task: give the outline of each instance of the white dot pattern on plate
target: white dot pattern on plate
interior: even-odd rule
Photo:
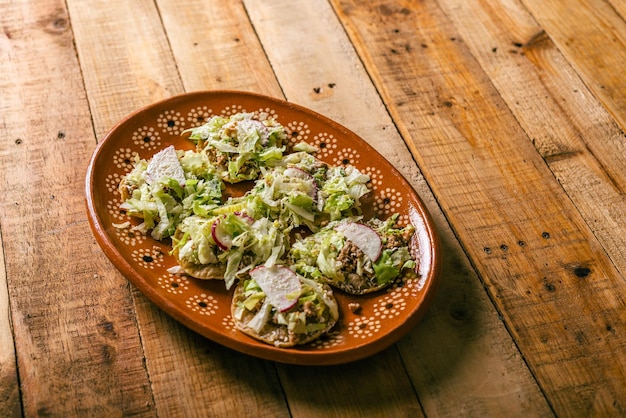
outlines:
[[[374,206],[377,212],[384,215],[389,216],[399,211],[403,203],[403,198],[402,194],[398,191],[394,189],[387,187],[379,190],[374,203]]]
[[[236,104],[234,104],[230,106],[226,106],[220,113],[221,115],[226,116],[230,116],[239,113],[246,112],[242,105]]]
[[[232,332],[238,331],[234,322],[231,316],[226,316],[224,317],[223,317],[221,322],[225,329],[226,329]]]
[[[117,150],[114,154],[112,159],[113,163],[117,168],[121,169],[125,172],[130,171],[133,167],[137,153],[129,148],[123,148]]]
[[[348,333],[354,337],[363,339],[372,337],[381,330],[382,326],[380,320],[374,317],[358,317],[353,321],[348,324]]]
[[[169,293],[176,295],[182,294],[188,290],[189,290],[189,280],[186,276],[173,274],[169,273],[171,274],[160,276],[157,280],[158,285]]]
[[[168,110],[158,116],[157,121],[157,126],[161,129],[163,133],[167,133],[171,135],[180,135],[183,131],[185,129],[186,123],[180,112],[173,110]]]
[[[307,141],[311,132],[308,125],[303,122],[294,121],[284,125],[283,125],[287,134],[288,140],[292,146],[297,144],[303,141]]]
[[[108,201],[106,206],[111,216],[119,223],[124,222],[128,220],[128,216],[120,209],[120,201],[116,198]]]
[[[360,159],[360,154],[355,150],[351,148],[341,148],[337,153],[332,164],[337,165],[354,165],[358,163]]]
[[[335,153],[338,147],[337,143],[337,139],[331,134],[324,132],[318,134],[313,137],[313,144],[318,150],[318,155],[323,158],[327,158]]]
[[[203,124],[209,120],[212,116],[212,109],[207,106],[200,106],[190,110],[187,116],[187,121],[190,122],[190,125],[195,127]]]
[[[270,108],[261,108],[254,112],[253,112],[256,117],[260,120],[266,120],[270,118],[276,119],[278,116],[275,110]]]
[[[372,190],[377,191],[384,183],[384,176],[380,169],[373,167],[369,166],[360,171],[366,174],[370,177],[370,186]]]
[[[404,274],[400,279],[395,281],[391,286],[387,288],[387,293],[398,293],[409,299],[418,295],[420,291],[420,283],[415,272],[411,271]]]
[[[150,249],[145,249],[141,248],[132,251],[131,256],[136,263],[143,268],[152,270],[158,267],[163,267],[163,262],[164,254],[162,250],[158,246],[154,246]]]
[[[119,189],[119,184],[122,178],[121,174],[116,173],[112,173],[108,175],[107,175],[105,179],[105,183],[107,188],[107,190],[110,194],[117,195],[119,192],[118,187]]]
[[[130,227],[125,228],[115,228],[115,234],[118,239],[125,245],[129,247],[133,247],[142,245],[147,241],[147,236],[134,230]]]
[[[142,149],[153,150],[157,149],[161,145],[160,134],[155,131],[153,127],[144,126],[140,129],[134,132],[132,136],[132,140],[134,144]]]
[[[342,345],[345,341],[343,336],[339,332],[335,331],[330,331],[325,335],[311,342],[310,345],[312,348],[321,349],[326,349]]]
[[[407,303],[401,292],[393,292],[386,297],[379,299],[379,302],[375,303],[373,308],[375,316],[381,319],[385,319],[399,316],[402,311],[406,309]]]
[[[197,313],[208,316],[215,314],[217,306],[217,301],[213,296],[203,293],[198,295],[195,295],[187,299],[186,304],[188,308]]]

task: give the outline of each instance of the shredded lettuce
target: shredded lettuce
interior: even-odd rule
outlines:
[[[258,333],[270,321],[276,324],[285,326],[295,334],[305,334],[327,328],[328,322],[336,319],[339,315],[338,305],[332,296],[325,292],[320,282],[301,276],[297,276],[302,283],[302,288],[291,296],[298,302],[286,312],[280,312],[268,302],[262,290],[252,278],[246,279],[243,284],[244,288],[244,300],[239,302],[235,310],[235,315],[238,319],[242,318],[245,310],[256,313],[247,325]],[[308,306],[309,312],[314,314],[307,315],[303,306]]]
[[[151,235],[154,239],[161,240],[172,235],[181,221],[192,214],[207,215],[211,209],[216,207],[221,203],[224,186],[222,181],[216,174],[207,158],[198,153],[191,151],[178,151],[177,155],[185,177],[185,184],[181,184],[176,178],[164,177],[150,183],[146,180],[146,171],[150,162],[143,159],[136,161],[133,170],[122,180],[120,188],[124,188],[125,193],[130,194],[120,206],[128,215],[144,219],[142,227],[151,231]]]
[[[389,283],[404,270],[415,266],[406,246],[385,248],[375,262],[367,258],[357,260],[353,271],[347,272],[338,257],[347,239],[333,228],[339,221],[361,221],[361,200],[369,191],[369,176],[350,165],[330,166],[313,155],[318,149],[303,142],[292,147],[293,152],[285,154],[286,130],[272,118],[251,113],[239,113],[231,116],[214,116],[202,125],[183,132],[197,145],[194,151],[175,150],[179,165],[170,172],[184,173],[185,182],[181,182],[179,177],[146,178],[152,160],[136,158],[132,170],[121,180],[122,209],[132,217],[141,218],[142,222],[133,228],[160,240],[172,237],[173,252],[180,262],[200,266],[223,266],[226,287],[230,288],[239,279],[245,278],[250,270],[259,265],[271,266],[287,262],[308,281],[309,298],[322,298],[323,292],[313,284],[325,280],[332,284],[345,280],[349,273],[374,277],[379,284]],[[368,224],[383,238],[384,243],[407,232],[395,226],[397,215],[385,221],[373,220]],[[243,196],[231,197],[224,201],[225,182],[235,183],[252,179],[252,186]],[[307,239],[292,240],[290,234],[302,226],[313,233]],[[281,320],[302,331],[305,322],[285,316]],[[259,297],[249,299],[246,305],[258,307]],[[151,167],[168,168],[166,164],[153,163]],[[168,164],[174,158],[169,154]],[[164,169],[157,173],[170,173]]]
[[[218,173],[223,180],[232,183],[255,179],[259,176],[261,167],[270,167],[279,163],[285,150],[286,134],[283,127],[270,117],[262,119],[251,113],[239,113],[229,117],[221,116],[214,116],[201,126],[187,130],[183,133],[190,133],[189,138],[196,143],[197,149],[207,155],[218,170]]]
[[[401,274],[403,269],[414,268],[415,264],[411,257],[407,243],[402,240],[396,240],[404,244],[382,249],[380,257],[374,261],[365,256],[359,256],[344,262],[340,256],[342,250],[347,244],[347,238],[335,228],[343,222],[348,218],[333,222],[327,226],[304,239],[296,241],[291,247],[288,254],[288,259],[295,267],[296,271],[303,275],[317,280],[322,278],[331,284],[338,285],[348,280],[351,273],[368,278],[379,286],[383,286],[388,284]],[[397,215],[385,221],[381,221],[375,218],[365,223],[380,235],[383,243],[395,236],[408,235],[412,233],[412,225],[401,229],[395,226]]]
[[[285,253],[287,246],[286,238],[280,231],[275,223],[263,218],[255,221],[247,217],[233,213],[207,217],[192,215],[183,220],[179,226],[174,243],[179,262],[189,263],[197,265],[209,265],[220,264],[225,266],[224,280],[227,288],[231,287],[238,278],[243,274],[256,266],[280,259]]]
[[[331,220],[338,220],[344,217],[361,214],[360,199],[370,191],[367,185],[370,179],[367,175],[362,173],[353,166],[338,167],[329,167],[327,174],[327,178],[324,182],[321,189],[319,203],[321,211],[329,215]]]

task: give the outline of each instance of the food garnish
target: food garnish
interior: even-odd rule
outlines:
[[[200,279],[224,280],[227,290],[235,286],[231,311],[237,328],[256,339],[280,347],[289,347],[309,342],[330,330],[338,320],[339,314],[332,288],[358,295],[382,289],[392,283],[404,270],[416,267],[407,248],[414,230],[411,225],[401,228],[396,226],[398,213],[385,221],[377,219],[363,220],[361,199],[370,192],[369,177],[352,165],[332,166],[315,157],[316,148],[302,142],[286,152],[286,131],[274,118],[254,113],[240,113],[230,116],[214,116],[202,125],[183,132],[197,147],[192,151],[182,151],[170,146],[157,153],[149,160],[135,158],[133,169],[120,181],[121,207],[129,216],[142,220],[139,224],[124,223],[124,228],[133,228],[158,240],[172,240],[172,253],[179,264],[167,269],[171,274],[184,274]],[[247,182],[252,184],[243,195],[224,197],[225,183]]]

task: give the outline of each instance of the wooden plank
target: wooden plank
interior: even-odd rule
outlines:
[[[626,211],[624,196],[626,192],[626,156],[623,132],[586,86],[543,30],[517,1],[458,2],[441,0],[442,7],[451,18],[459,33],[519,122],[572,200],[622,275],[626,274]]]
[[[526,365],[483,287],[453,232],[448,227],[438,229],[443,232],[444,263],[443,274],[444,280],[431,310],[417,328],[398,344],[406,366],[409,371],[421,401],[428,415],[443,416],[467,416],[548,417],[553,416],[552,410]]]
[[[189,81],[195,85],[200,80],[218,88],[238,88],[240,81],[236,79],[232,80],[232,75],[240,75],[248,83],[256,77],[265,77],[254,85],[255,91],[276,96],[282,95],[275,80],[272,85],[267,75],[272,73],[265,56],[254,56],[255,51],[262,51],[251,27],[242,30],[242,9],[233,11],[227,15],[214,16],[220,33],[216,34],[205,32],[214,25],[207,25],[206,20],[194,13],[179,17],[174,8],[165,10],[162,2],[161,9],[169,19],[176,15],[177,22],[164,19],[168,32],[172,38],[184,39],[185,34],[179,35],[179,22],[187,22],[187,27],[183,29],[206,41],[197,47],[212,48],[202,53],[216,58],[189,69],[194,73],[184,75],[185,86]],[[340,375],[335,368],[312,369],[303,374],[302,368],[297,366],[279,366],[281,383],[287,394],[290,411],[294,416],[317,416],[321,413],[332,415],[338,405],[349,410],[363,412],[364,401],[371,398],[369,391],[365,397],[362,391],[355,392],[347,389],[346,378],[355,377],[353,373]],[[173,49],[178,61],[186,61],[195,57],[189,55],[188,42],[172,41]],[[213,47],[221,42],[213,39],[217,36],[223,42],[237,48],[246,47],[246,53],[241,55],[236,54],[236,50],[224,55]],[[414,393],[405,391],[396,397],[411,406],[409,411],[419,411],[419,405],[415,404]],[[394,406],[393,402],[380,402],[378,408],[381,413],[386,408],[387,413],[402,409],[389,407]],[[378,367],[374,368],[382,377],[387,376],[385,368]],[[399,373],[403,373],[401,365],[396,362],[392,362]],[[325,402],[310,402],[310,399],[325,399]],[[391,383],[403,382],[407,384],[407,380],[397,379]],[[233,60],[233,57],[246,57],[246,59]],[[257,7],[248,8],[249,13]],[[289,388],[296,388],[300,388],[295,392]],[[205,9],[212,12],[212,6]],[[371,403],[366,403],[368,407],[372,408]]]
[[[158,12],[153,1],[145,0],[113,3],[103,0],[90,0],[88,1],[68,1],[68,8],[72,18],[72,28],[76,37],[76,44],[88,99],[92,112],[93,121],[97,137],[100,138],[122,118],[142,107],[162,99],[183,92],[182,84],[163,29]]]
[[[168,95],[182,93],[183,84],[190,90],[218,88],[265,90],[268,94],[281,93],[269,66],[249,24],[241,4],[203,1],[160,1],[158,5],[165,27],[161,26],[161,18],[152,2],[129,3],[121,0],[114,2],[94,1],[90,2],[76,1],[69,4],[84,74],[89,74],[86,86],[98,132],[102,132],[137,106],[161,99]],[[139,325],[156,408],[163,416],[222,416],[226,415],[245,416],[261,411],[272,416],[286,416],[288,412],[273,364],[239,354],[205,340],[172,320],[135,290],[134,296],[137,319]],[[219,45],[227,39],[236,50],[238,44],[243,53],[234,55],[232,50],[223,51]],[[106,22],[120,22],[117,26],[102,32],[93,32],[91,27],[112,25]],[[97,58],[103,54],[128,58],[104,63]],[[114,83],[104,85],[97,80],[114,79]],[[174,64],[175,59],[181,71],[181,80]],[[142,46],[139,56],[133,56],[135,49]],[[153,63],[147,72],[144,62]],[[109,31],[117,34],[112,40]],[[135,86],[127,92],[127,86]],[[174,50],[169,50],[168,41]]]
[[[255,1],[244,1],[247,11],[263,44],[272,46],[266,52],[288,100],[307,106],[344,124],[343,117],[352,114],[372,116],[372,112],[362,113],[353,107],[355,102],[376,105],[376,101],[364,100],[375,98],[375,92],[369,84],[371,96],[365,96],[368,80],[364,72],[355,66],[358,58],[354,54],[347,60],[346,48],[350,48],[349,43],[327,3],[301,1],[297,5],[292,1],[269,2]],[[423,413],[414,392],[405,390],[411,387],[400,357],[394,349],[381,355],[352,365],[320,369],[310,373],[301,373],[300,368],[287,365],[278,365],[278,372],[293,415],[301,417],[334,416],[333,411],[340,410],[349,415],[361,416],[367,411],[377,416],[419,416]],[[384,123],[376,121],[368,126],[371,134],[374,129],[379,134]],[[362,383],[357,390],[351,390],[348,382],[353,379]],[[373,403],[373,394],[382,392],[390,395]],[[318,403],[310,403],[310,398],[326,400]],[[364,119],[353,118],[353,126]]]
[[[368,9],[356,7],[352,2],[338,0],[333,3],[376,84],[380,89],[391,113],[456,233],[477,270],[553,408],[559,416],[587,411],[602,415],[624,413],[626,343],[618,337],[626,327],[624,315],[624,277],[619,274],[545,164],[444,13],[432,2],[373,2]]]
[[[210,1],[188,0],[182,2],[167,0],[157,0],[158,5],[173,53],[186,91],[203,90],[237,90],[250,91],[277,97],[282,97],[281,89],[268,62],[263,49],[250,23],[245,9],[240,1]]]
[[[1,116],[0,182],[3,186],[3,198],[0,205],[4,259],[24,415],[29,416],[53,415],[58,416],[115,416],[124,413],[142,416],[153,411],[146,372],[141,361],[141,350],[127,285],[113,270],[103,257],[89,231],[85,214],[83,190],[86,165],[95,142],[90,117],[67,14],[62,4],[51,2],[36,5],[28,1],[16,1],[4,4],[0,21],[3,56],[0,66]],[[17,394],[12,393],[13,409]]]
[[[287,98],[325,114],[358,133],[398,168],[424,199],[434,217],[444,245],[443,281],[437,299],[422,324],[399,343],[398,348],[426,415],[453,415],[463,410],[467,416],[486,415],[496,416],[506,412],[510,416],[528,414],[529,408],[536,415],[551,415],[550,410],[509,335],[475,275],[409,152],[401,152],[405,146],[334,13],[324,2],[267,2],[246,0],[248,12],[264,45],[272,45],[266,51]],[[296,415],[311,416],[329,413],[329,406],[295,402],[319,392],[315,397],[332,398],[331,404],[340,403],[342,408],[354,405],[350,410],[358,414],[363,403],[371,407],[371,381],[382,392],[398,394],[398,399],[377,399],[381,411],[387,411],[388,416],[417,414],[417,405],[410,403],[399,387],[408,387],[393,348],[377,357],[360,362],[355,366],[315,372],[312,379],[310,374],[302,375],[288,367],[279,367],[281,378],[291,383],[284,385],[292,410]],[[333,397],[331,392],[351,378],[360,383],[359,389]],[[327,384],[314,387],[318,376]],[[389,381],[385,375],[405,383]],[[364,375],[356,374],[362,367]],[[392,373],[383,370],[398,370]]]
[[[303,369],[299,367],[279,367],[279,371],[289,403],[292,417],[324,417],[341,418],[346,416],[363,417],[406,417],[417,418],[425,416],[420,404],[416,400],[416,394],[407,378],[406,373],[395,349],[391,348],[370,358],[352,363],[330,367],[319,367]]]
[[[607,2],[612,8],[616,10],[619,14],[622,20],[626,21],[626,3],[620,0],[607,0]]]
[[[7,417],[18,417],[22,415],[21,404],[19,392],[19,385],[16,362],[13,333],[12,332],[8,290],[7,275],[4,260],[4,251],[1,252],[3,256],[0,260],[0,416]],[[0,230],[0,244],[2,241],[2,236]]]
[[[263,361],[228,349],[191,332],[158,309],[147,299],[136,294],[137,310],[142,322],[142,335],[153,392],[159,415],[166,416],[194,417],[256,416],[289,417],[274,364],[268,361]]]
[[[599,99],[617,121],[623,130],[626,130],[626,86],[624,82],[626,55],[626,22],[623,14],[626,8],[622,3],[617,10],[605,0],[579,0],[574,8],[570,2],[563,0],[547,2],[540,0],[521,0],[580,76],[588,87]]]

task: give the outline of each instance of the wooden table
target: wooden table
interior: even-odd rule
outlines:
[[[626,415],[626,5],[622,0],[488,0],[480,1],[221,0],[16,0],[0,2],[0,152],[2,195],[0,218],[3,256],[0,260],[0,416],[292,416],[296,417],[357,416],[622,416]],[[366,360],[333,367],[304,367],[265,361],[233,351],[195,334],[166,315],[129,284],[103,254],[89,230],[84,201],[85,168],[97,143],[120,118],[141,107],[185,91],[229,89],[257,92],[304,105],[343,124],[369,142],[409,180],[430,209],[443,242],[444,262],[440,289],[424,320],[394,346]]]

